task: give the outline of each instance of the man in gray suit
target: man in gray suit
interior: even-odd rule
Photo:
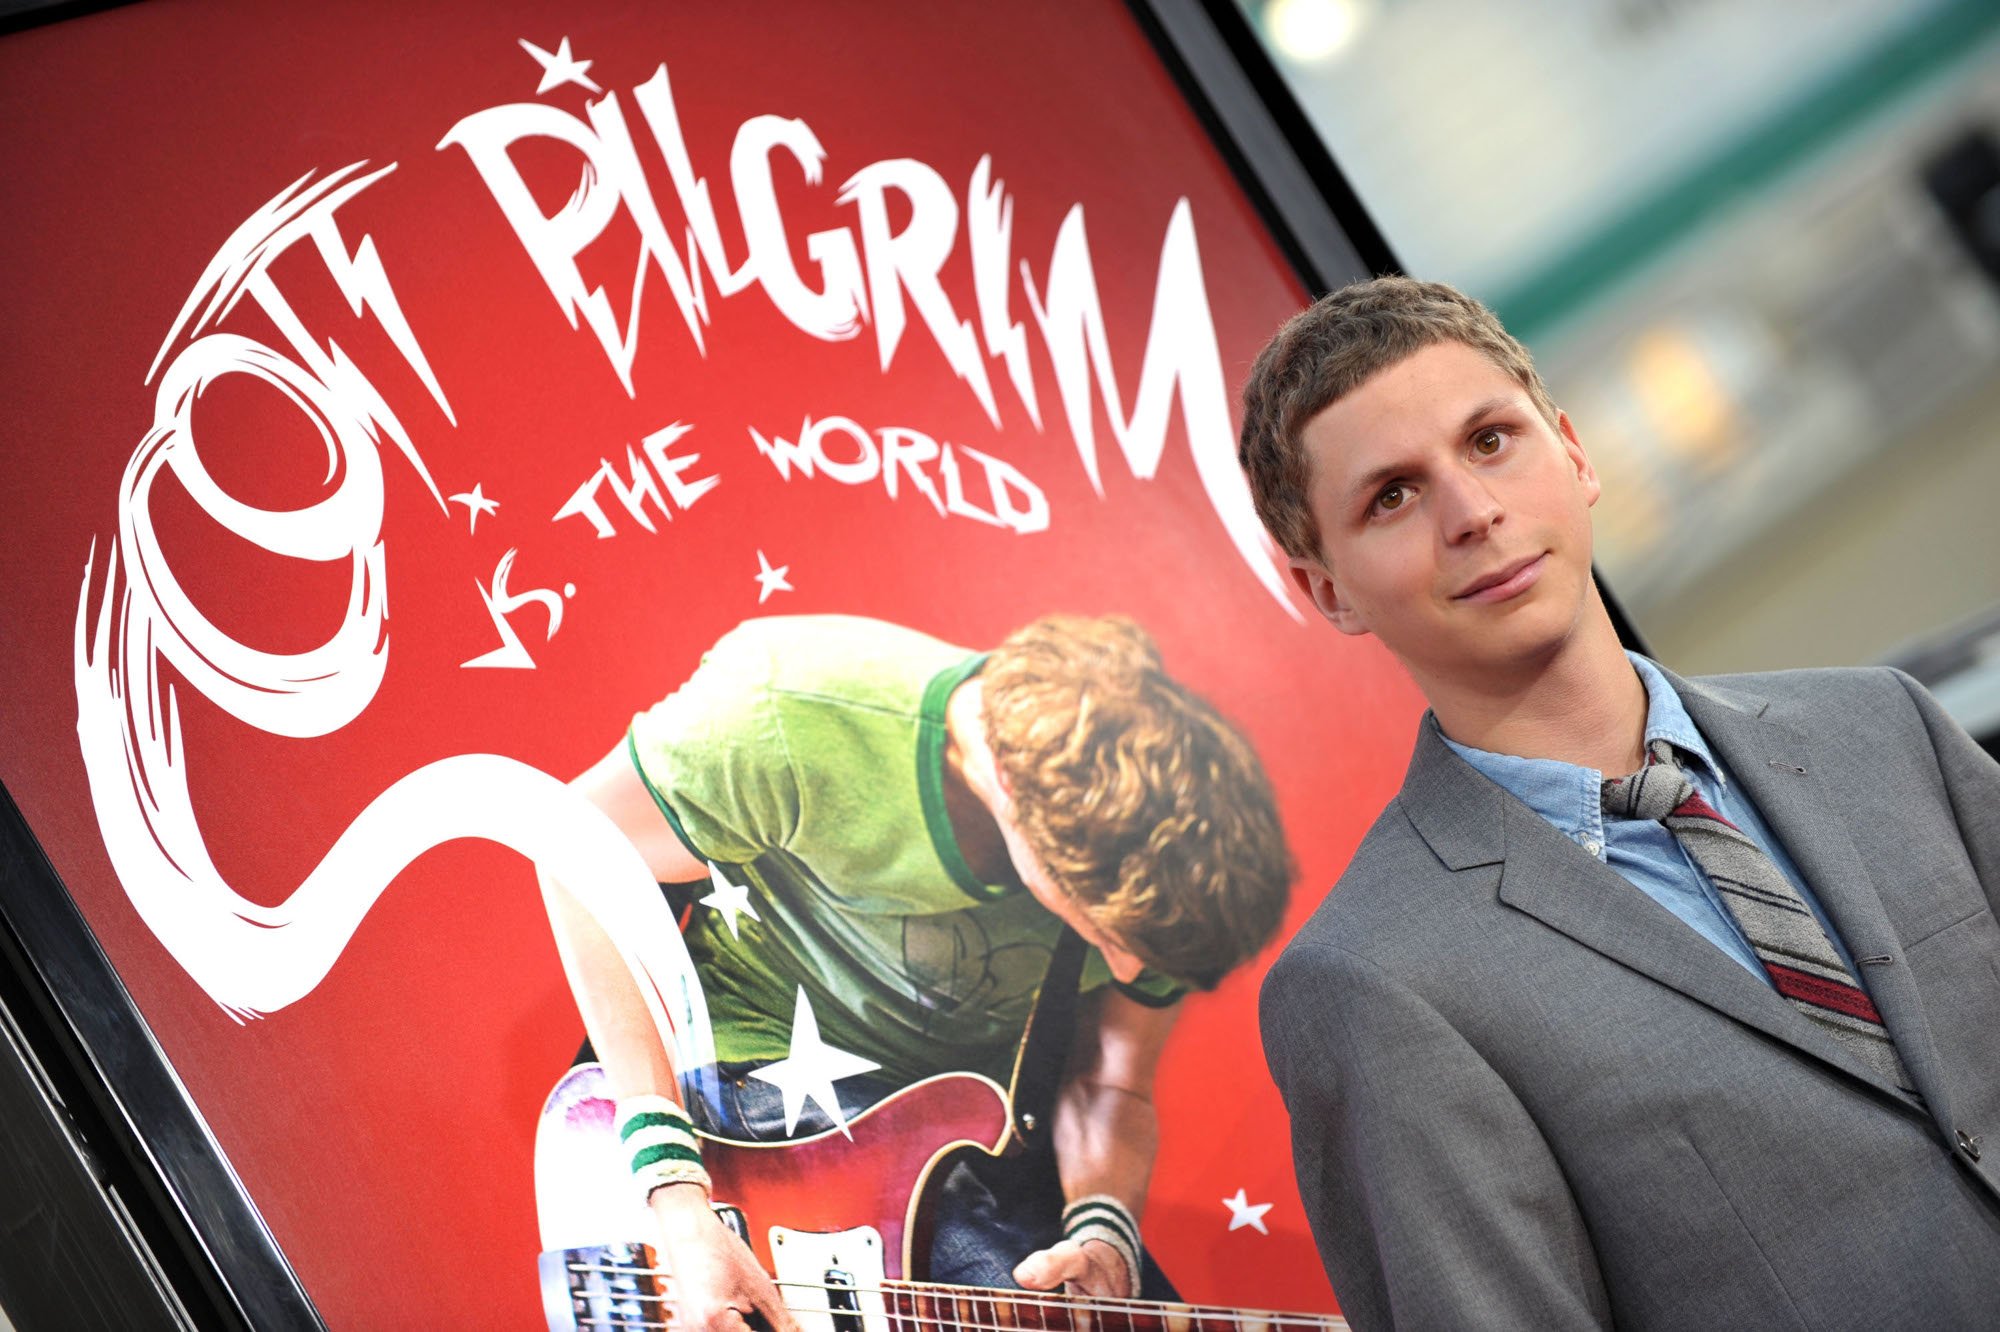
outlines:
[[[1590,512],[1600,485],[1575,428],[1552,404],[1524,349],[1477,302],[1439,285],[1387,278],[1338,291],[1288,323],[1259,358],[1246,391],[1242,454],[1260,510],[1305,594],[1342,633],[1377,635],[1429,699],[1406,780],[1336,886],[1272,968],[1261,996],[1265,1050],[1289,1111],[1301,1194],[1338,1297],[1355,1327],[2000,1328],[2000,770],[1909,677],[1886,670],[1823,670],[1684,680],[1622,649],[1591,576]]]

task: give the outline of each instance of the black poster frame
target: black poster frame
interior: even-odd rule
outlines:
[[[9,793],[0,786],[0,999],[13,1012],[90,1158],[100,1186],[121,1199],[160,1276],[197,1326],[261,1329],[316,1328],[324,1326],[307,1293]],[[1268,59],[1241,11],[1228,0],[1126,0],[1127,6],[1308,291],[1316,296],[1357,278],[1399,270],[1391,250]],[[102,0],[0,1],[0,33],[83,17],[117,5]],[[1613,615],[1628,642],[1635,641],[1615,605]]]

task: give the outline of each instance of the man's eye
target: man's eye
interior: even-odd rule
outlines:
[[[1390,511],[1400,508],[1406,499],[1406,489],[1400,485],[1391,485],[1383,490],[1376,499],[1376,509],[1384,511]]]
[[[1505,441],[1504,433],[1497,429],[1489,428],[1478,432],[1473,438],[1474,451],[1483,456],[1491,456],[1499,452]]]

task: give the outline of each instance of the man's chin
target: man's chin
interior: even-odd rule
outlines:
[[[1552,624],[1549,617],[1524,615],[1508,617],[1469,633],[1456,649],[1437,652],[1422,664],[1409,657],[1402,658],[1414,676],[1449,681],[1484,692],[1495,687],[1507,688],[1517,681],[1538,675],[1557,662],[1574,640],[1574,621]]]

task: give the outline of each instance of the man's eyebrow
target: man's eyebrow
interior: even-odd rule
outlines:
[[[1517,401],[1514,395],[1497,395],[1475,405],[1466,415],[1460,428],[1460,433],[1468,432],[1484,418],[1506,409],[1517,407]]]
[[[1350,485],[1344,499],[1344,508],[1351,509],[1365,499],[1372,499],[1376,491],[1393,479],[1418,469],[1420,465],[1413,461],[1395,461],[1378,466],[1365,473]]]
[[[1391,461],[1372,469],[1354,481],[1346,491],[1345,504],[1350,508],[1366,498],[1372,498],[1374,492],[1391,480],[1417,469],[1419,464],[1413,460]],[[1514,395],[1495,395],[1474,405],[1464,418],[1458,434],[1466,434],[1486,418],[1504,410],[1516,409],[1519,405]]]

